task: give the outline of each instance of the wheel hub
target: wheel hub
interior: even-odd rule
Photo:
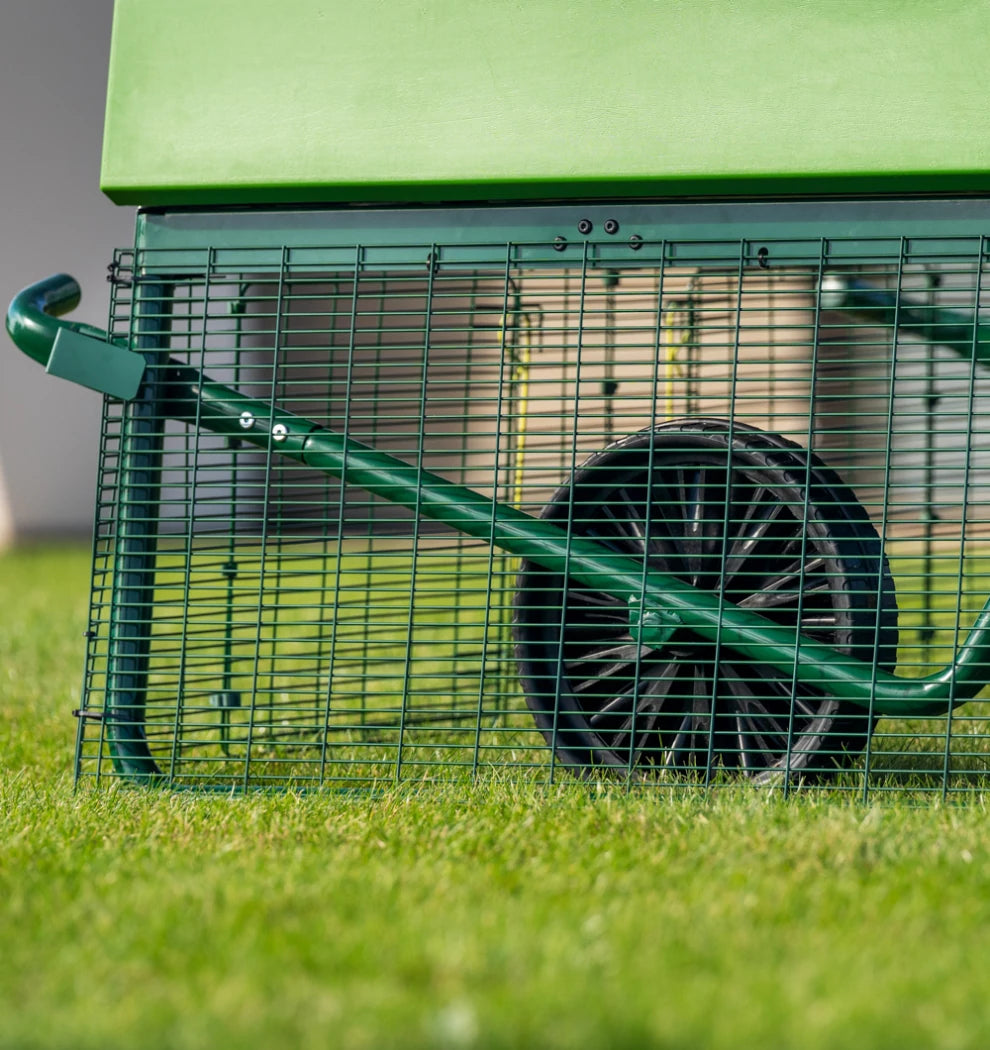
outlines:
[[[665,648],[679,628],[683,626],[683,622],[677,613],[657,606],[647,605],[645,607],[637,595],[629,598],[629,616],[630,632],[635,643],[655,649]]]

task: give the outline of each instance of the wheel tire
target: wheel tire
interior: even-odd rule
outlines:
[[[895,589],[876,529],[851,490],[815,456],[782,437],[723,420],[693,419],[668,422],[625,438],[587,460],[555,494],[540,516],[613,551],[646,560],[650,571],[666,573],[789,627],[850,657],[893,670],[898,640]],[[514,615],[516,653],[526,698],[537,725],[561,761],[582,771],[605,768],[710,776],[719,770],[738,772],[759,783],[788,773],[807,779],[832,773],[865,746],[875,723],[861,707],[834,699],[821,690],[681,628],[661,647],[636,646],[629,630],[628,611],[620,601],[527,561],[520,568]]]

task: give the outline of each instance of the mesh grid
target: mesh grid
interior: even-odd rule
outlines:
[[[761,782],[821,782],[850,791],[982,791],[990,745],[980,700],[925,718],[847,702],[792,668],[770,669],[720,634],[704,639],[682,622],[641,630],[620,597],[496,542],[427,513],[419,479],[435,475],[506,507],[558,524],[569,546],[585,539],[729,604],[753,611],[830,649],[829,662],[917,679],[949,664],[990,590],[985,413],[980,331],[971,320],[985,305],[983,239],[873,245],[831,238],[778,247],[769,259],[745,242],[665,242],[618,266],[589,252],[565,264],[552,243],[404,247],[390,266],[386,249],[266,250],[119,253],[110,328],[145,351],[151,366],[139,401],[106,404],[101,452],[90,641],[77,768],[81,777],[120,775],[219,789],[468,779],[490,769],[527,780],[576,779],[589,772],[686,790],[742,776]],[[408,466],[402,500],[368,488],[306,453],[293,430],[278,435],[271,407],[392,456]],[[217,433],[215,396],[187,377],[201,376],[241,398]]]

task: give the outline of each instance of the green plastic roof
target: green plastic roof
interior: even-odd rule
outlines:
[[[990,2],[982,0],[283,0],[116,0],[101,184],[113,201],[132,204],[322,203],[822,192],[984,192],[990,190]]]

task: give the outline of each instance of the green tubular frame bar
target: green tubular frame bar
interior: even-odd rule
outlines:
[[[661,647],[671,627],[679,626],[795,676],[801,681],[883,716],[930,716],[942,714],[975,696],[990,680],[990,597],[952,664],[923,678],[902,679],[869,663],[852,660],[787,628],[664,573],[647,572],[634,559],[505,505],[260,400],[250,398],[173,359],[146,370],[143,355],[95,328],[55,319],[76,306],[80,296],[79,285],[64,273],[30,286],[14,297],[7,314],[7,329],[22,351],[58,374],[86,372],[90,385],[100,390],[99,361],[67,369],[56,361],[54,351],[68,342],[78,355],[102,355],[109,372],[102,390],[115,396],[136,397],[127,409],[130,426],[122,451],[134,484],[146,484],[154,472],[155,444],[141,428],[142,405],[153,405],[156,412],[278,453],[355,485],[377,495],[628,603],[632,628],[643,643]],[[107,732],[115,762],[126,773],[148,776],[157,770],[147,751],[140,722],[143,710],[139,684],[142,639],[118,620],[111,634],[111,674],[115,677],[114,706],[107,714]],[[117,592],[127,591],[136,616],[149,600],[142,590],[149,540],[147,523],[127,518],[118,540]],[[984,328],[961,314],[919,318],[908,311],[905,324],[944,327],[953,351],[985,361]],[[822,294],[851,297],[860,310],[887,310],[890,304],[833,282]],[[138,350],[152,348],[156,335],[145,332],[139,315]]]

